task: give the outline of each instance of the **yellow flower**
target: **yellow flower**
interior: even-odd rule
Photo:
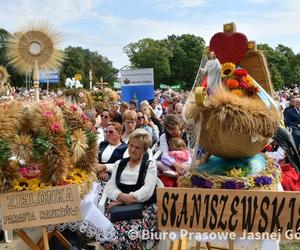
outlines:
[[[214,188],[219,189],[221,189],[221,185],[222,187],[221,182],[215,182],[214,184]]]
[[[30,186],[29,181],[28,179],[20,178],[18,179],[14,179],[12,185],[13,185],[13,189],[16,191],[23,191],[30,190],[29,188]]]
[[[88,173],[85,171],[78,168],[74,168],[67,178],[69,180],[73,182],[71,183],[81,184],[79,183],[86,182],[88,179]]]
[[[234,89],[230,91],[231,93],[238,96],[243,97],[244,95],[243,91],[239,89]]]
[[[231,177],[244,177],[244,173],[245,174],[240,167],[239,169],[234,168],[229,171],[228,172],[228,176]]]
[[[253,177],[251,177],[248,179],[249,185],[250,189],[251,188],[255,187],[255,182]]]
[[[222,78],[226,78],[230,77],[233,73],[236,67],[234,63],[228,63],[230,62],[222,64],[222,68],[221,75]]]
[[[29,180],[28,179],[29,189],[30,190],[31,190],[36,192],[40,190],[41,188],[41,180],[37,178],[33,178]]]
[[[245,81],[243,82],[247,83],[248,87],[254,87],[254,82],[252,78],[253,77],[250,77],[249,75],[247,76],[242,77],[242,81]]]

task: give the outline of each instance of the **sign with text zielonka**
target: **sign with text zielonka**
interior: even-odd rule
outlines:
[[[38,192],[30,191],[25,191],[2,194],[1,199],[2,225],[5,230],[39,226],[62,223],[78,221],[81,220],[80,207],[80,197],[78,185],[71,185],[59,186],[42,189]]]
[[[294,192],[259,191],[233,190],[228,190],[185,188],[158,188],[157,195],[159,229],[164,230],[177,231],[184,229],[193,232],[205,233],[214,232],[234,232],[234,235],[242,237],[266,234],[271,235],[271,238],[287,239],[291,239],[291,235],[298,235],[300,238],[300,192]]]

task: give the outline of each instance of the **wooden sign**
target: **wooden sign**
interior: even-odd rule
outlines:
[[[1,199],[2,225],[5,230],[39,226],[77,221],[81,220],[80,207],[80,200],[79,187],[74,184],[72,185],[59,186],[42,189],[38,192],[30,191],[15,192],[2,194]]]
[[[158,214],[158,222],[160,230],[178,231],[182,230],[194,232],[227,232],[240,237],[250,238],[256,236],[258,237],[263,235],[281,239],[300,239],[300,192],[294,192],[255,191],[237,190],[188,188],[158,188],[157,194]]]

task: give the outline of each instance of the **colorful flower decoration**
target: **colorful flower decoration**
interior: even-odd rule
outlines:
[[[241,77],[247,76],[248,74],[248,72],[244,69],[240,68],[236,68],[238,69],[235,69],[233,73],[234,73],[234,75]]]
[[[213,183],[210,181],[198,176],[194,175],[191,178],[192,185],[195,187],[206,188],[211,188],[213,187]]]
[[[246,96],[251,97],[255,97],[259,90],[255,85],[253,78],[248,74],[247,70],[239,67],[237,69],[234,63],[224,63],[222,66],[222,71],[221,76],[224,84],[231,92],[233,94],[241,97]]]
[[[251,78],[249,75],[244,77],[243,76],[242,81],[245,82],[248,86],[249,87],[253,87],[254,86],[254,82],[252,78],[252,76]]]
[[[233,72],[234,72],[236,67],[234,63],[225,63],[222,65],[222,69],[221,76],[223,78],[227,78],[232,76]]]
[[[51,131],[55,133],[59,132],[61,129],[61,124],[58,122],[53,122],[51,125]]]
[[[256,87],[253,86],[248,88],[247,87],[246,92],[247,96],[251,97],[256,96],[256,95],[259,91],[260,90]]]
[[[88,174],[87,172],[83,170],[78,168],[74,168],[70,174],[66,177],[66,181],[70,182],[71,183],[79,184],[87,182],[88,178]]]
[[[28,180],[24,178],[19,178],[21,179],[14,179],[12,185],[14,190],[17,191],[22,191],[31,190],[29,189],[30,187],[29,180]]]
[[[225,80],[225,82],[226,86],[230,89],[235,89],[239,87],[239,82],[235,79],[229,79]]]

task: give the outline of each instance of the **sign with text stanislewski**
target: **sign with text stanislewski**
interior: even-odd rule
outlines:
[[[72,222],[81,220],[80,207],[80,197],[78,185],[72,185],[58,186],[42,189],[38,192],[30,191],[15,192],[2,194],[1,199],[2,225],[5,230],[39,226],[62,223]]]
[[[234,232],[236,236],[245,237],[248,235],[271,234],[276,238],[283,239],[290,239],[291,235],[296,235],[300,236],[300,192],[294,192],[258,191],[234,190],[227,190],[188,188],[158,188],[157,194],[158,214],[158,223],[161,230],[177,231],[184,229],[193,232]]]

